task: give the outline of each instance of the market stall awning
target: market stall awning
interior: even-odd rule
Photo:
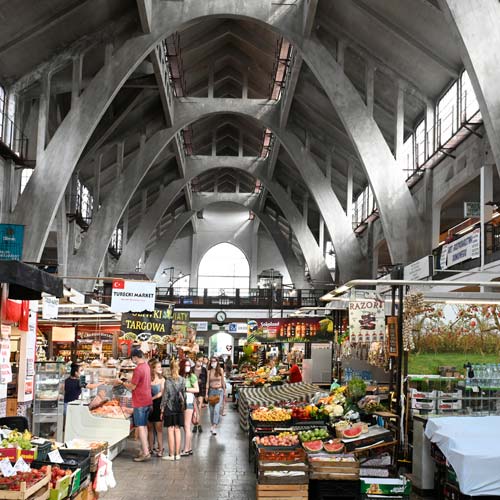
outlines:
[[[9,298],[20,300],[40,300],[42,292],[44,292],[59,298],[63,296],[63,280],[37,268],[19,261],[0,261],[0,283],[9,283]]]

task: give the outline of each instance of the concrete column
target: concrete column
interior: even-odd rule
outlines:
[[[242,96],[242,99],[247,99],[248,97],[248,73],[246,70],[243,76]]]
[[[124,249],[128,241],[129,218],[129,205],[127,205],[127,207],[124,212],[122,219],[123,220],[122,231],[122,237],[123,247]]]
[[[212,146],[211,153],[214,158],[217,154],[217,134],[215,129],[212,133]]]
[[[352,224],[353,204],[353,164],[352,160],[349,160],[348,164],[347,187],[347,193],[346,214],[349,220]]]
[[[436,248],[439,244],[440,234],[440,226],[441,204],[433,204],[432,209],[432,248]]]
[[[332,167],[333,169],[332,162],[332,152],[328,152],[326,159],[326,166],[325,175],[327,182],[328,180],[329,185],[331,185],[332,173]]]
[[[192,244],[191,263],[190,284],[190,288],[197,288],[198,284],[198,267],[199,261],[198,248],[199,244],[198,240],[199,236],[197,232],[192,235]],[[203,293],[200,290],[199,293]]]
[[[309,197],[308,193],[306,193],[303,198],[303,215],[304,221],[307,225],[308,218],[309,206]]]
[[[117,178],[118,176],[119,178],[123,171],[124,157],[124,145],[125,147],[124,141],[120,141],[122,142],[117,143],[116,157],[117,169]]]
[[[47,134],[48,117],[50,102],[50,74],[47,73],[42,76],[41,83],[41,92],[39,102],[38,128],[37,133],[37,159],[39,159],[44,152]]]
[[[325,225],[323,217],[320,214],[319,219],[319,246],[322,253],[323,255],[325,251]]]
[[[426,145],[427,149],[426,153],[427,153],[426,159],[431,155],[434,150],[436,142],[436,137],[435,114],[435,107],[433,103],[427,103],[426,108],[426,121],[427,139],[427,143]]]
[[[209,77],[208,84],[208,98],[214,98],[214,65],[212,62],[209,67],[208,76]]]
[[[490,205],[486,205],[486,203],[494,201],[493,188],[493,165],[485,165],[481,167],[480,178],[480,208],[481,230],[481,269],[483,269],[485,261],[485,249],[486,245],[485,232],[485,223],[491,220],[493,213],[493,207]]]
[[[73,58],[72,63],[72,82],[71,103],[71,107],[74,108],[78,99],[79,99],[82,86],[82,79],[83,59],[83,55],[79,54]]]
[[[337,43],[337,56],[336,58],[338,63],[342,70],[344,70],[345,58],[345,52],[347,45],[345,40],[343,39],[339,39]]]
[[[68,186],[68,198],[69,202],[67,206],[69,208],[68,212],[71,214],[76,214],[76,194],[77,180],[78,176],[76,172],[72,175],[70,182]],[[75,249],[75,231],[80,229],[76,228],[76,223],[77,222],[73,221],[68,223],[68,248],[67,252],[68,256],[68,259],[72,259]]]
[[[365,77],[366,99],[366,104],[369,114],[373,117],[374,101],[374,92],[375,72],[375,68],[373,64],[366,60],[365,73]]]
[[[68,252],[68,224],[66,214],[66,201],[63,195],[58,211],[57,218],[57,250],[58,272],[59,275],[63,276],[67,276]]]
[[[111,62],[113,56],[114,48],[113,43],[110,42],[105,45],[104,51],[104,64],[107,65]]]
[[[238,152],[238,156],[243,157],[243,151],[244,141],[243,130],[240,130],[239,135]]]
[[[254,224],[252,230],[251,254],[250,265],[250,288],[257,288],[258,272],[259,274],[258,263],[258,259],[259,237],[259,224]]]
[[[94,160],[94,194],[93,192],[94,200],[94,214],[99,210],[100,202],[100,180],[101,170],[103,155],[99,154]]]
[[[493,0],[439,0],[439,5],[455,36],[466,69],[478,100],[484,124],[491,146],[498,172],[500,173],[500,99],[498,93],[498,83],[500,79],[500,31],[498,27],[500,20],[500,3]]]
[[[401,81],[398,81],[397,86],[396,118],[395,130],[394,143],[394,156],[399,166],[401,167],[401,163],[403,159],[404,130],[404,88]]]

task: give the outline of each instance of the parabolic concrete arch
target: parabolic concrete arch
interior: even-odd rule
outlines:
[[[326,180],[318,165],[296,136],[292,133],[281,129],[278,125],[280,107],[275,103],[267,100],[215,99],[191,99],[177,99],[175,107],[176,120],[174,126],[159,131],[146,142],[119,178],[113,190],[109,195],[94,218],[77,255],[69,263],[70,275],[90,275],[89,266],[99,268],[114,230],[124,212],[136,189],[148,171],[178,131],[199,119],[214,114],[236,114],[254,119],[274,132],[302,175],[305,184],[312,194],[322,214],[331,237],[336,252],[342,279],[358,277],[366,273],[366,263],[346,215],[331,186]],[[204,164],[193,157],[188,157],[186,163],[186,177],[169,183],[167,199],[173,199],[172,192],[176,194],[194,177],[206,171]],[[136,238],[140,240],[149,238],[163,212],[154,206],[140,228]],[[265,162],[254,157],[250,164],[245,162],[245,168],[249,168],[251,173],[267,184],[271,182],[262,166]],[[222,157],[203,157],[203,162],[210,162],[214,169],[213,161],[220,167],[225,165]],[[313,259],[309,264],[311,272],[324,260],[323,256]],[[292,207],[283,211],[290,222],[290,213],[295,213],[296,209],[292,202]],[[228,156],[229,168],[234,161],[236,167],[240,159]],[[305,256],[307,252],[304,245],[316,248],[304,240],[300,243]],[[297,228],[305,224],[301,216],[297,222]],[[151,217],[153,209],[156,219]]]
[[[118,91],[133,71],[160,40],[190,23],[212,17],[242,18],[262,23],[290,39],[300,51],[305,62],[317,77],[341,119],[355,146],[374,192],[393,262],[405,262],[423,254],[422,241],[423,224],[417,213],[409,191],[379,128],[371,116],[357,91],[328,50],[316,39],[303,39],[303,9],[308,7],[305,0],[292,4],[278,5],[267,0],[254,0],[250,2],[185,0],[181,2],[153,0],[153,25],[151,33],[138,35],[126,40],[109,61],[97,74],[68,114],[37,162],[37,167],[11,219],[28,227],[24,256],[25,260],[37,261],[40,257],[57,209],[78,159],[96,126]],[[320,209],[324,217],[327,213]]]

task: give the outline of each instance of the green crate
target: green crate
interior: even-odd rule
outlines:
[[[50,490],[49,500],[62,500],[69,496],[71,480],[72,476],[68,475],[59,479],[56,484],[55,488]]]
[[[365,477],[360,479],[361,491],[362,494],[372,496],[409,496],[411,492],[411,481],[401,475],[399,478],[380,478],[376,477],[370,478]]]
[[[76,493],[80,490],[81,482],[81,469],[76,469],[73,473],[70,477],[71,477],[71,482],[70,495],[72,495]]]

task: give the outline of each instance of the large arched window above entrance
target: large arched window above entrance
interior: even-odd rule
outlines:
[[[213,292],[218,292],[224,290],[245,289],[249,289],[250,270],[248,260],[242,251],[234,245],[226,243],[216,245],[206,252],[201,261],[199,266],[198,279],[198,289],[209,289]]]

